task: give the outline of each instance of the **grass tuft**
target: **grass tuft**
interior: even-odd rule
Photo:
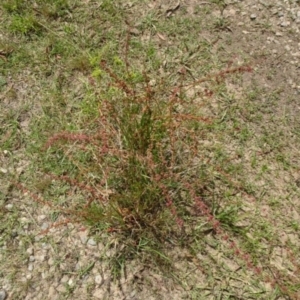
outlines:
[[[213,80],[220,83],[227,76],[234,73],[251,72],[251,67],[241,67],[225,70],[205,77],[191,84],[174,86],[167,90],[164,80],[155,85],[144,73],[138,80],[133,79],[130,67],[123,64],[121,58],[115,59],[112,63],[113,68],[118,68],[117,75],[106,61],[101,61],[98,67],[106,83],[106,87],[100,86],[93,80],[90,88],[96,89],[98,97],[97,115],[88,126],[89,130],[82,128],[80,132],[65,131],[51,135],[44,144],[43,149],[52,168],[56,173],[47,173],[48,178],[52,180],[57,192],[59,184],[65,185],[63,192],[76,199],[71,202],[64,201],[57,205],[50,201],[50,205],[67,217],[67,222],[82,222],[116,236],[121,246],[113,262],[138,257],[145,261],[150,261],[158,266],[171,267],[171,260],[167,253],[174,243],[185,247],[193,241],[194,228],[201,218],[207,218],[214,232],[219,232],[222,226],[233,226],[232,211],[215,209],[215,204],[203,200],[203,191],[208,181],[205,176],[196,176],[195,171],[201,168],[199,153],[202,135],[209,131],[215,120],[202,115],[196,99],[190,99],[187,95],[187,90],[200,83]],[[49,180],[42,190],[44,194],[49,186]],[[38,198],[38,203],[46,202]],[[63,220],[59,225],[67,223]]]

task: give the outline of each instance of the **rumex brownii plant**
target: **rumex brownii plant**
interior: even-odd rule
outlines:
[[[204,77],[190,84],[180,84],[167,90],[164,79],[153,85],[145,73],[139,82],[133,81],[127,61],[124,74],[118,75],[110,68],[107,62],[102,61],[100,65],[101,72],[106,74],[106,86],[99,86],[94,78],[90,78],[91,87],[95,89],[99,98],[97,118],[93,119],[91,128],[83,129],[79,132],[60,132],[49,137],[43,148],[54,162],[59,157],[69,161],[75,171],[70,174],[63,172],[59,174],[47,174],[52,183],[69,186],[69,201],[59,204],[33,196],[36,201],[43,204],[49,203],[52,208],[58,211],[67,218],[58,222],[55,226],[71,222],[83,222],[94,227],[103,229],[110,234],[118,236],[120,243],[121,255],[126,259],[143,253],[143,259],[158,260],[170,265],[165,251],[168,247],[170,239],[179,245],[188,245],[193,237],[193,227],[200,219],[205,220],[216,234],[220,234],[226,242],[230,238],[222,228],[222,224],[214,215],[212,208],[214,204],[207,202],[201,195],[207,183],[204,177],[199,177],[197,172],[201,165],[199,150],[201,146],[201,139],[215,121],[201,114],[199,107],[199,99],[188,97],[186,91],[196,85],[210,81],[221,82],[230,74],[251,72],[251,67],[245,66],[228,69]],[[248,256],[240,251],[235,243],[229,241],[231,248],[243,258],[247,266],[260,273],[260,269],[254,266]],[[200,97],[212,97],[213,93],[205,87]]]
[[[201,137],[213,120],[202,116],[193,100],[186,97],[185,92],[187,86],[176,86],[169,93],[164,90],[164,85],[152,87],[145,74],[142,88],[135,87],[129,80],[120,79],[103,61],[100,68],[110,76],[109,91],[99,97],[99,118],[95,120],[96,128],[94,133],[81,133],[61,132],[50,137],[43,148],[52,151],[62,150],[73,164],[77,166],[80,180],[64,175],[57,176],[49,175],[56,180],[61,180],[72,186],[78,187],[84,194],[88,194],[86,201],[75,205],[72,212],[77,218],[81,218],[94,225],[101,224],[111,232],[117,232],[132,240],[132,245],[139,245],[141,239],[151,240],[155,244],[161,245],[172,236],[187,239],[186,228],[190,226],[185,220],[190,217],[192,211],[209,216],[209,205],[203,203],[196,194],[205,184],[193,173],[197,166],[198,150]],[[250,67],[240,67],[226,70],[196,81],[200,83],[214,79],[221,81],[227,74],[252,71]],[[80,163],[76,157],[82,151],[91,158],[88,162]],[[86,178],[88,174],[96,174],[97,179]]]
[[[261,267],[253,263],[250,255],[241,249],[224,227],[220,218],[214,214],[213,208],[215,204],[207,201],[202,192],[208,183],[207,178],[199,176],[198,171],[201,166],[201,157],[200,153],[201,139],[215,122],[201,113],[198,100],[187,97],[186,91],[196,85],[210,81],[222,82],[229,74],[251,72],[251,68],[247,66],[228,69],[209,75],[190,84],[176,86],[167,91],[163,80],[155,85],[150,84],[150,80],[144,73],[142,82],[132,82],[128,65],[122,78],[113,71],[104,60],[99,67],[107,76],[107,87],[98,87],[96,81],[91,78],[91,86],[96,89],[99,98],[98,115],[92,122],[91,130],[83,128],[80,132],[60,132],[49,137],[43,148],[54,162],[59,157],[69,161],[75,170],[70,174],[63,172],[59,174],[46,173],[52,183],[69,186],[67,199],[73,199],[60,204],[43,198],[31,193],[34,200],[43,205],[48,205],[66,218],[54,223],[53,228],[72,222],[83,223],[102,230],[118,238],[119,244],[115,259],[124,261],[138,256],[141,260],[154,262],[160,266],[172,266],[167,249],[174,244],[188,248],[193,240],[194,224],[206,223],[210,230],[224,241],[235,256],[244,262],[244,267],[250,270],[259,277],[284,291],[285,287],[279,279],[266,277],[263,273]],[[214,169],[251,201],[255,201],[252,195],[248,195],[232,178],[217,165]],[[205,88],[201,97],[213,97],[213,92]],[[27,189],[18,184],[19,188],[28,193]]]

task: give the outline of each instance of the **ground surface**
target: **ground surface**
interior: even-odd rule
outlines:
[[[278,299],[300,299],[300,254],[300,120],[300,2],[290,0],[232,1],[193,1],[88,1],[53,1],[53,5],[47,5],[45,1],[5,1],[0,6],[0,206],[0,299],[171,299]],[[89,85],[91,80],[99,75],[99,56],[107,58],[117,65],[124,49],[118,45],[124,45],[129,27],[130,23],[131,44],[130,63],[135,68],[148,70],[154,85],[161,78],[167,78],[171,87],[179,81],[183,67],[187,72],[191,83],[209,73],[215,73],[225,68],[250,65],[254,72],[230,76],[221,85],[214,83],[210,86],[213,96],[199,99],[199,104],[205,115],[218,121],[214,129],[201,138],[203,147],[199,156],[212,165],[207,170],[214,185],[207,187],[223,209],[218,218],[223,225],[221,236],[208,229],[207,235],[193,241],[193,252],[182,247],[168,248],[176,269],[169,274],[135,259],[126,263],[120,280],[113,280],[109,263],[118,243],[113,237],[91,232],[84,225],[76,223],[53,227],[57,212],[37,201],[30,195],[12,185],[11,181],[18,181],[34,192],[44,190],[43,171],[55,168],[40,159],[39,153],[47,137],[59,130],[73,130],[81,127],[87,114],[92,119],[91,108],[95,95]],[[204,83],[199,83],[187,92],[191,98],[206,87]],[[227,188],[219,177],[228,174],[232,186]],[[64,194],[63,187],[57,187],[63,189],[47,195],[60,199]],[[48,233],[42,232],[51,227]]]

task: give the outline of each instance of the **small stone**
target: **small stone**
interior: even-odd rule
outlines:
[[[49,244],[47,243],[42,243],[42,248],[47,250],[48,249],[50,248]]]
[[[36,257],[38,261],[42,262],[45,261],[46,256],[44,255],[40,255]]]
[[[10,211],[11,210],[13,209],[13,204],[7,204],[5,207],[6,209]]]
[[[87,242],[88,245],[93,246],[97,246],[97,242],[92,238],[90,238]]]
[[[31,255],[29,258],[30,263],[31,262],[34,262],[35,260],[35,256]]]
[[[55,289],[59,292],[62,293],[66,293],[67,291],[66,287],[62,284],[61,284]]]
[[[281,23],[280,26],[282,27],[286,27],[290,25],[290,22],[289,21],[285,21]]]
[[[149,82],[149,85],[152,87],[156,85],[156,80],[155,79],[151,79]]]
[[[48,292],[49,298],[50,299],[54,299],[52,298],[56,295],[56,291],[54,287],[52,286],[51,285]]]
[[[75,266],[75,270],[80,270],[82,267],[82,263],[79,261],[78,261]]]
[[[19,219],[21,224],[25,224],[29,223],[29,219],[25,217],[22,217]]]
[[[1,167],[0,170],[1,173],[5,174],[9,171],[6,169]]]
[[[34,267],[32,263],[29,263],[28,267],[28,271],[31,271],[29,272],[33,271]]]
[[[66,275],[64,275],[61,280],[61,283],[66,283],[69,279],[70,278]]]
[[[135,289],[134,291],[131,292],[130,297],[133,298],[136,294],[137,293]]]
[[[44,230],[48,229],[49,228],[49,224],[46,222],[45,222],[41,225],[41,229]]]
[[[230,16],[234,16],[236,14],[236,10],[234,9],[230,9],[227,11],[227,15]]]
[[[295,52],[290,54],[293,56],[294,57],[300,57],[300,52]]]
[[[95,283],[99,285],[101,284],[102,280],[102,276],[98,274],[98,275],[95,276]]]
[[[82,231],[78,232],[79,236],[80,239],[82,244],[86,244],[88,240],[88,233],[85,229],[85,231]]]
[[[53,258],[49,258],[48,263],[49,267],[50,266],[54,265],[54,259]]]
[[[36,235],[34,238],[34,239],[37,243],[39,241],[44,237],[42,235]]]
[[[275,34],[276,36],[280,36],[280,37],[284,35],[280,32],[276,32]]]
[[[40,222],[44,220],[44,218],[45,220],[47,216],[45,215],[41,215],[37,217],[37,220]]]
[[[6,291],[2,290],[0,290],[0,300],[5,300],[7,298],[7,294]]]
[[[281,11],[278,12],[278,17],[283,17],[284,15],[285,14]]]
[[[31,274],[27,274],[26,277],[27,280],[29,280],[33,277],[32,276]]]
[[[67,267],[67,264],[65,263],[60,263],[59,268],[61,269],[59,270],[66,271]]]
[[[257,15],[255,14],[251,14],[250,17],[251,20],[255,20],[257,17]]]
[[[104,299],[105,294],[105,290],[101,289],[97,289],[93,294],[93,297],[97,299]]]
[[[73,286],[74,284],[74,282],[72,278],[70,280],[69,278],[68,284],[69,286]]]
[[[33,255],[33,248],[31,247],[26,250],[26,251],[29,255]]]
[[[287,44],[284,48],[286,49],[284,50],[290,51],[291,49],[292,48],[288,45]]]

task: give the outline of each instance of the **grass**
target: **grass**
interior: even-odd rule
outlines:
[[[43,232],[42,239],[48,239],[54,229],[77,224],[88,227],[95,239],[108,245],[102,252],[114,278],[120,281],[133,261],[167,277],[185,288],[192,299],[211,298],[274,299],[281,296],[296,300],[299,283],[294,275],[298,275],[297,242],[292,242],[292,234],[296,235],[300,222],[291,214],[292,204],[299,194],[296,184],[291,181],[297,168],[293,162],[297,159],[296,152],[289,153],[288,145],[296,145],[300,135],[288,136],[291,130],[287,112],[275,113],[282,90],[267,91],[254,82],[244,88],[245,75],[255,76],[255,61],[245,61],[243,67],[224,54],[222,45],[214,52],[213,40],[199,38],[199,30],[221,33],[230,26],[224,18],[209,18],[208,5],[205,10],[206,19],[191,17],[180,11],[170,18],[162,18],[158,12],[147,10],[147,1],[135,4],[130,10],[119,1],[91,2],[88,6],[78,1],[36,1],[36,5],[10,0],[1,4],[5,39],[11,41],[3,51],[4,58],[0,60],[1,78],[12,78],[1,81],[2,109],[0,136],[3,167],[13,171],[0,174],[0,178],[15,183],[6,185],[1,194],[1,241],[2,253],[9,263],[14,252],[19,253],[17,263],[22,264],[28,258],[25,254],[27,248],[34,243],[34,237],[28,235],[36,217],[29,208],[21,210],[16,204],[11,211],[5,203],[14,201],[20,191],[31,197],[34,209],[46,211],[53,224]],[[89,275],[97,265],[92,259],[77,271],[78,281]],[[17,278],[14,266],[0,272],[1,277]],[[285,253],[285,260],[278,266],[278,247]],[[212,1],[223,12],[225,8],[223,1]],[[273,130],[280,120],[286,120],[281,130]],[[12,240],[16,231],[22,246]],[[75,287],[67,287],[67,294],[75,293]],[[57,261],[56,269],[64,260],[62,255]],[[281,240],[283,232],[288,236],[285,243]],[[23,285],[28,289],[31,285],[30,280]]]

